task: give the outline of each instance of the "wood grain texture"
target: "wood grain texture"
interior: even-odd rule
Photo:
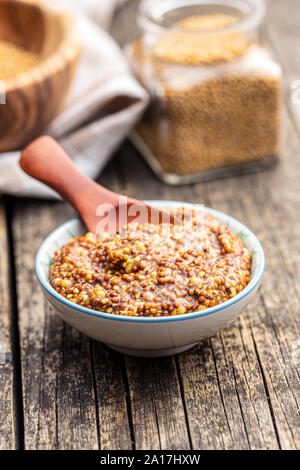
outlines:
[[[175,363],[173,359],[167,359],[160,361],[142,360],[134,358],[126,358],[124,363],[127,386],[129,419],[132,423],[132,433],[134,449],[186,449],[190,448],[187,425],[185,420],[184,409]],[[100,183],[119,193],[146,199],[153,199],[153,190],[158,198],[159,190],[162,186],[140,159],[132,158],[132,155],[136,155],[135,149],[129,144],[122,147],[104,173],[100,178]],[[134,184],[137,177],[139,181],[138,185]]]
[[[292,196],[291,188],[295,188],[295,181],[299,176],[299,164],[294,156],[293,148],[299,148],[299,139],[286,113],[284,117],[286,140],[283,146],[282,162],[271,171],[232,180],[220,190],[218,182],[211,183],[208,188],[212,206],[230,213],[248,225],[259,237],[264,247],[267,259],[267,266],[263,286],[260,292],[260,301],[255,309],[250,306],[244,318],[246,326],[253,339],[258,361],[264,381],[266,393],[269,399],[270,409],[280,446],[287,449],[299,447],[299,365],[295,365],[299,352],[299,297],[296,292],[296,285],[297,274],[286,270],[285,263],[299,255],[299,239],[295,238],[292,224],[288,221],[297,220],[299,207],[297,192]],[[233,198],[231,194],[239,194],[238,199]],[[281,245],[285,246],[284,257],[282,253]],[[288,244],[293,237],[293,243]]]
[[[97,448],[98,444],[95,409],[92,391],[93,387],[90,366],[89,340],[81,337],[77,332],[67,327],[45,302],[38,285],[32,282],[34,274],[34,257],[41,237],[52,229],[62,215],[62,208],[36,204],[18,206],[13,227],[16,244],[16,265],[20,319],[19,317],[22,358],[22,366],[25,437],[26,449]]]
[[[192,445],[196,449],[255,449],[278,448],[278,443],[262,375],[251,333],[244,322],[233,326],[220,335],[202,343],[192,350],[181,355],[177,358],[180,374],[178,380],[182,383],[182,387]],[[127,149],[121,149],[117,157],[118,168],[122,168],[123,182],[129,193],[136,198],[142,190],[146,198],[161,198],[182,200],[207,204],[222,210],[217,204],[211,204],[209,187],[213,184],[221,188],[212,192],[216,198],[225,186],[219,182],[182,188],[167,187],[159,183],[130,144]],[[144,421],[152,424],[145,426],[144,439],[153,446],[158,445],[159,434],[149,411],[142,413]],[[134,393],[132,408],[141,409],[134,402],[139,394]],[[131,383],[134,391],[137,379],[135,375]],[[147,430],[152,426],[151,441],[147,435]]]
[[[93,340],[92,344],[93,366],[96,396],[96,403],[98,419],[99,448],[105,450],[132,450],[134,443],[131,436],[130,422],[130,411],[127,404],[127,389],[125,375],[124,359],[120,354],[116,353],[97,342]]]
[[[0,200],[0,417],[0,450],[7,450],[15,448],[13,400],[13,372],[12,355],[10,333],[11,321],[11,317],[9,293],[10,288],[9,279],[8,238],[4,204],[2,197]]]
[[[295,53],[300,42],[299,25],[297,21],[300,5],[296,0],[288,0],[288,2],[269,2],[265,32],[285,70],[285,103],[287,111],[282,119],[285,124],[285,140],[283,144],[283,162],[276,168],[269,172],[190,187],[189,193],[184,189],[169,188],[164,192],[168,199],[179,199],[185,194],[184,200],[205,203],[236,216],[260,235],[267,254],[269,265],[258,305],[249,309],[246,315],[239,322],[239,327],[235,326],[210,341],[211,352],[207,344],[202,345],[209,351],[207,360],[217,371],[210,380],[216,384],[205,393],[196,386],[197,394],[191,385],[198,382],[204,368],[188,368],[196,349],[179,357],[179,364],[183,363],[181,370],[187,410],[193,445],[203,448],[271,448],[299,448],[299,375],[300,353],[299,328],[299,291],[296,286],[299,281],[299,239],[295,234],[299,229],[299,131],[300,127],[299,110],[291,100],[290,89],[293,79],[299,79],[299,65]],[[204,414],[210,424],[208,428],[197,415],[195,402],[200,399],[198,405],[205,404],[217,393],[224,409],[223,416],[221,410],[216,416],[210,416],[209,409],[204,408]],[[121,44],[125,42],[130,26],[124,20],[125,28],[116,34]],[[236,390],[228,404],[228,392],[234,385]],[[231,373],[224,376],[224,362]],[[191,410],[186,397],[191,392]],[[298,132],[294,130],[289,113],[292,117]],[[130,15],[137,6],[132,2]],[[223,366],[217,366],[219,357]],[[188,374],[196,369],[194,377]],[[275,247],[281,256],[274,252]],[[154,192],[160,196],[162,191]],[[219,355],[215,351],[223,351]],[[123,9],[122,16],[126,15]]]
[[[166,186],[159,182],[130,143],[126,142],[117,153],[100,178],[100,183],[113,190],[137,198],[178,200],[201,203],[231,214],[251,228],[262,242],[267,258],[267,265],[262,287],[256,300],[231,326],[178,357],[153,360],[126,358],[87,338],[64,324],[45,303],[34,277],[33,262],[35,252],[43,238],[56,226],[72,216],[72,212],[66,204],[14,200],[13,229],[16,266],[22,365],[25,447],[29,449],[46,448],[158,449],[162,448],[173,449],[300,449],[300,390],[299,377],[300,355],[300,296],[299,292],[300,270],[300,193],[299,189],[300,173],[300,134],[297,120],[289,102],[286,87],[282,160],[277,166],[265,172],[179,188]],[[271,39],[278,55],[288,70],[287,77],[298,77],[297,53],[289,41],[300,41],[299,16],[285,13],[286,2],[277,1],[269,8],[266,32]],[[114,29],[124,41],[125,29],[129,30],[136,3],[132,2],[120,14],[124,30],[115,23]],[[290,10],[298,11],[297,0],[287,0]],[[11,443],[9,429],[6,424],[3,440]]]
[[[18,149],[38,135],[56,115],[69,88],[73,77],[80,49],[73,19],[69,16],[39,2],[34,0],[0,0],[0,38],[13,43],[39,55],[41,59],[37,66],[15,77],[5,81],[6,104],[0,107],[0,152]]]
[[[41,240],[56,226],[71,215],[71,210],[64,203],[46,204],[25,202],[16,206],[13,227],[14,232],[18,294],[19,301],[22,372],[25,436],[25,449],[97,449],[108,441],[114,446],[113,441],[117,444],[123,442],[123,448],[131,448],[129,433],[126,442],[126,426],[127,414],[124,393],[122,399],[122,386],[118,379],[122,378],[121,368],[111,355],[104,354],[101,348],[95,346],[91,352],[90,340],[66,325],[45,301],[38,285],[34,281],[34,257]],[[114,395],[112,388],[113,382],[116,388]],[[106,398],[102,391],[107,387]],[[102,372],[105,361],[106,373]],[[119,425],[119,431],[114,427]],[[104,434],[99,433],[99,427]]]
[[[171,358],[152,360],[145,360],[133,358],[126,358],[126,366],[128,379],[135,443],[135,449],[153,450],[160,449],[190,449],[190,445],[188,435],[183,404],[176,370],[175,359]]]

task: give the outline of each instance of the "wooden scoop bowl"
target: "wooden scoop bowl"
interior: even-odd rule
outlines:
[[[75,24],[72,17],[47,3],[36,0],[0,0],[0,40],[11,43],[37,55],[39,60],[36,66],[16,76],[0,82],[0,112],[0,152],[18,149],[25,145],[41,133],[41,132],[58,113],[72,81],[80,51],[80,45]]]
[[[79,214],[90,232],[94,232],[98,234],[102,232],[116,232],[125,225],[132,222],[159,224],[164,223],[177,223],[176,219],[169,214],[149,206],[140,201],[117,194],[105,188],[81,173],[75,166],[67,154],[55,140],[47,136],[42,136],[35,140],[24,149],[21,155],[19,163],[22,169],[29,175],[51,187],[72,204]]]

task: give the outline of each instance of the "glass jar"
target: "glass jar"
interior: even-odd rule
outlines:
[[[280,135],[281,83],[281,67],[273,58],[268,46],[262,41],[260,28],[264,17],[265,7],[263,0],[142,0],[138,13],[138,22],[143,34],[140,38],[125,47],[135,74],[150,94],[150,105],[132,135],[132,139],[157,175],[165,182],[171,184],[183,184],[225,176],[247,171],[254,171],[269,165],[279,153]]]

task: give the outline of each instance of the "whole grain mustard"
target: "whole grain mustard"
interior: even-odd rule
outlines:
[[[57,292],[75,304],[99,311],[119,315],[155,317],[184,314],[209,308],[218,305],[235,296],[245,288],[250,280],[251,256],[241,240],[231,233],[227,227],[207,213],[183,208],[172,213],[183,221],[177,226],[167,224],[157,225],[132,223],[115,235],[103,234],[97,237],[93,232],[74,238],[55,253],[50,270],[50,283]]]

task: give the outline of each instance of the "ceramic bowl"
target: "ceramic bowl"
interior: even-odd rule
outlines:
[[[49,283],[49,269],[54,251],[69,241],[72,237],[82,235],[87,231],[79,219],[74,219],[65,223],[52,232],[44,241],[38,251],[36,258],[36,273],[44,294],[50,303],[62,318],[69,324],[88,336],[104,343],[113,349],[125,354],[144,357],[160,357],[180,353],[192,347],[202,339],[213,335],[233,321],[246,307],[257,291],[261,281],[265,265],[265,259],[262,247],[255,235],[245,226],[230,216],[212,209],[200,206],[202,210],[210,213],[223,223],[227,225],[232,232],[242,239],[252,256],[251,280],[245,289],[233,298],[221,304],[203,311],[195,312],[176,316],[152,318],[119,316],[96,311],[79,306],[69,301],[55,291]],[[158,201],[145,201],[151,205],[161,208],[169,207],[174,208],[182,206],[191,207],[197,206],[180,202]]]

